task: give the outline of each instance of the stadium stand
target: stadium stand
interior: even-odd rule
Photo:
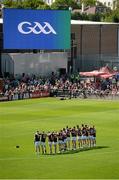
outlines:
[[[69,76],[65,74],[60,77],[58,77],[54,74],[48,77],[37,77],[34,75],[30,76],[24,73],[23,72],[22,76],[16,75],[16,77],[5,78],[0,80],[0,101],[9,100],[9,101],[14,100],[26,99],[31,98],[50,97],[48,96],[55,97],[60,97],[60,99],[82,98],[111,98],[118,98],[119,96],[119,76],[117,75],[111,78],[105,79],[92,78],[88,78],[82,79],[79,75],[75,75],[73,74]]]

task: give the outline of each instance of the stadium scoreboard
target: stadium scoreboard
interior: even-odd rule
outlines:
[[[70,30],[71,26],[70,24],[71,18],[71,14],[69,10],[38,10],[18,9],[11,9],[5,8],[3,12],[3,43],[4,49],[41,49],[45,50],[62,49],[70,49]]]

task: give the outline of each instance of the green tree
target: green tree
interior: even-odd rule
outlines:
[[[117,8],[119,11],[119,0],[117,0]]]
[[[41,0],[24,0],[23,3],[23,8],[28,9],[26,8],[31,9],[36,9],[40,6],[44,6],[46,4]]]
[[[41,0],[23,0],[25,1],[19,0],[15,1],[11,0],[4,0],[3,2],[4,6],[8,8],[8,7],[11,8],[17,8],[32,9],[49,9],[51,8],[47,5]]]
[[[4,0],[3,3],[5,7],[12,7],[14,2],[11,0]]]
[[[106,13],[104,17],[104,21],[111,22],[119,23],[119,10],[117,7],[117,9],[110,12],[111,13]]]
[[[73,0],[56,0],[51,6],[52,9],[65,9],[63,10],[68,9],[69,9],[70,6],[72,9],[76,9],[79,8],[78,4]]]
[[[112,14],[112,21],[118,23],[119,23],[119,9],[116,9]]]
[[[89,16],[85,13],[74,12],[76,13],[72,13],[71,18],[71,19],[76,20],[89,20]]]
[[[94,6],[96,4],[96,0],[81,0],[81,3],[84,3],[85,6]]]
[[[71,19],[76,20],[82,20],[82,14],[78,12],[73,13],[71,15]]]
[[[100,22],[102,19],[102,14],[98,13],[94,14],[89,14],[88,16],[90,21],[95,21]]]
[[[80,20],[89,20],[89,16],[85,13],[82,13],[82,19]]]
[[[49,6],[46,4],[42,5],[44,4],[41,5],[41,4],[36,8],[39,9],[45,9],[43,10],[48,9],[46,10],[51,9],[50,6]]]

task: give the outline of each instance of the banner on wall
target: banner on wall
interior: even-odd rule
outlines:
[[[70,49],[70,20],[71,18],[70,11],[66,10],[38,10],[12,9],[8,8],[10,9],[4,9],[3,15],[3,29],[4,49],[47,49],[51,50],[56,49]]]

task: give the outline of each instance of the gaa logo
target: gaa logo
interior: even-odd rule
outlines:
[[[22,21],[19,25],[18,23],[18,31],[23,34],[32,34],[30,33],[36,34],[40,34],[41,33],[46,34],[50,34],[51,33],[56,35],[57,33],[56,32],[51,25],[47,22],[43,22],[44,24],[44,26],[43,26],[38,22],[34,22],[32,23],[25,21],[23,23]]]

